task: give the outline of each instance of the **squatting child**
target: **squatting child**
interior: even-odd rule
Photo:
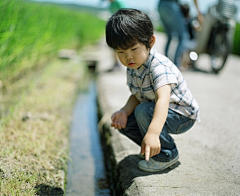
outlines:
[[[127,67],[127,84],[131,92],[131,94],[126,103],[121,109],[113,114],[111,126],[117,129],[141,147],[141,154],[145,156],[145,160],[141,160],[137,166],[142,170],[152,172],[160,171],[165,169],[176,163],[179,157],[176,145],[170,134],[178,134],[183,133],[190,129],[199,118],[199,107],[191,92],[188,88],[183,76],[177,67],[166,57],[160,54],[152,48],[156,40],[153,30],[153,25],[150,19],[144,12],[134,9],[121,9],[111,16],[106,25],[106,41],[109,46],[114,49],[122,64]]]

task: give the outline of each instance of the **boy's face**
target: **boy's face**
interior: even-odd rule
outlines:
[[[115,50],[119,58],[119,59],[123,65],[132,69],[136,69],[140,67],[146,60],[148,57],[150,49],[147,49],[146,46],[138,42],[133,46],[132,47],[125,50],[121,49],[117,49]],[[149,45],[152,47],[155,41],[155,37],[154,36],[154,41]]]

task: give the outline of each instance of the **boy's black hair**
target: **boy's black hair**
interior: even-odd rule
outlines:
[[[153,25],[149,17],[143,12],[139,10],[135,9],[121,9],[114,13],[108,21],[106,25],[106,41],[108,45],[109,46],[114,49],[122,49],[124,50],[129,48],[133,46],[138,42],[145,45],[148,50],[150,47],[150,38],[152,37],[153,33]]]

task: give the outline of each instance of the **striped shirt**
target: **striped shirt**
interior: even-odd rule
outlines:
[[[140,103],[149,102],[155,102],[155,91],[159,88],[167,84],[171,86],[171,93],[170,98],[169,109],[188,117],[200,121],[199,112],[199,107],[197,102],[194,98],[190,90],[189,90],[181,72],[179,70],[168,58],[160,54],[155,50],[152,49],[150,52],[148,57],[144,64],[137,69],[133,69],[127,68],[127,84],[132,94],[136,96]]]

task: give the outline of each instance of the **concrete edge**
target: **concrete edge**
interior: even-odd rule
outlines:
[[[97,82],[97,88],[98,94],[97,98],[98,106],[98,115],[100,120],[98,126],[101,137],[102,144],[107,168],[110,181],[113,183],[111,188],[113,195],[140,195],[141,189],[134,180],[136,176],[134,170],[138,170],[137,163],[139,159],[137,155],[129,155],[129,150],[125,144],[129,142],[127,138],[123,136],[117,131],[111,127],[111,121],[110,123],[111,114],[111,110],[106,99],[104,88]],[[131,165],[131,167],[126,167],[126,165]],[[133,171],[133,166],[135,166]]]

